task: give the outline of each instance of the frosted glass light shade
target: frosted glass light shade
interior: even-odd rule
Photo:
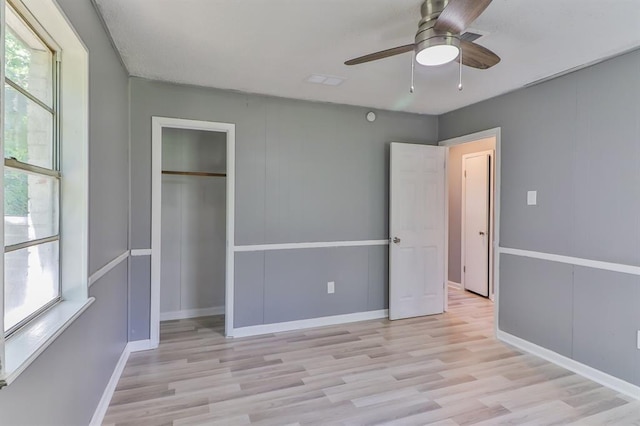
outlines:
[[[435,66],[444,64],[455,60],[459,54],[459,49],[457,46],[449,44],[440,44],[427,47],[417,53],[416,60],[419,64],[427,66]]]

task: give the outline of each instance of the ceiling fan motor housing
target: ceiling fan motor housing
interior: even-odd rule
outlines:
[[[449,2],[449,0],[426,0],[421,7],[421,14],[422,18],[419,23],[419,27],[415,37],[415,52],[417,53],[433,45],[451,45],[460,48],[460,43],[458,35],[451,32],[439,31],[434,28],[438,17]]]
[[[429,21],[437,19],[449,2],[449,0],[425,0],[421,7],[421,11],[422,21]]]
[[[415,40],[415,51],[417,53],[429,47],[436,45],[451,45],[460,48],[460,41],[458,36],[449,32],[438,32],[432,27],[423,31],[419,31],[416,35]]]

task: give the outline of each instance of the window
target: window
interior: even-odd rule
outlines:
[[[60,176],[58,162],[58,72],[57,53],[51,42],[45,42],[44,35],[40,34],[13,8],[7,4],[5,11],[5,62],[4,107],[4,223],[5,270],[4,291],[4,333],[10,334],[39,314],[60,300],[59,233]]]
[[[4,262],[0,262],[0,290],[5,300],[0,307],[0,388],[13,382],[43,350],[92,304],[94,299],[90,297],[87,270],[88,244],[88,140],[89,136],[88,87],[88,51],[55,0],[0,0],[0,46],[4,52],[4,65],[0,67],[0,80],[4,80],[0,119],[0,150],[4,151],[4,173],[0,173],[0,203],[4,208],[4,227],[0,227],[0,237],[4,242],[5,253]]]

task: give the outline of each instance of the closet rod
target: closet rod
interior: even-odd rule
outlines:
[[[198,176],[213,177],[226,177],[226,173],[219,173],[199,172],[177,171],[167,171],[163,170],[161,174],[176,175]]]

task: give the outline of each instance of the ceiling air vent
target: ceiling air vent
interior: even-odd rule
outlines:
[[[472,42],[476,40],[481,37],[483,36],[480,34],[469,31],[466,32],[460,35],[460,39],[463,40],[470,42]]]
[[[317,74],[313,74],[307,78],[306,82],[317,84],[321,84],[331,86],[338,86],[343,83],[346,78],[326,75]]]

